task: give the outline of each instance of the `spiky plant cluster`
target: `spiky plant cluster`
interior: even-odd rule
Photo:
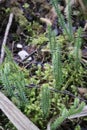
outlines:
[[[70,0],[68,0],[68,15],[65,17],[67,17],[68,27],[67,27],[69,35],[70,40],[73,41],[74,39],[73,31],[72,24],[72,20],[71,16],[72,12],[71,7],[69,3],[70,3]]]
[[[53,50],[56,49],[56,42],[55,35],[52,30],[50,25],[48,25],[48,35],[50,47],[51,54],[53,54]]]
[[[42,86],[41,97],[41,106],[43,113],[44,117],[47,117],[49,115],[50,105],[50,93],[49,86],[48,85],[44,85]]]
[[[13,74],[11,80],[13,81],[13,85],[16,91],[17,96],[20,101],[23,101],[19,103],[24,104],[22,103],[26,104],[24,103],[28,101],[27,100],[25,92],[25,83],[26,85],[24,77],[23,72],[19,71],[15,73],[17,74],[14,75]]]
[[[23,73],[20,69],[15,63],[13,60],[12,56],[10,51],[6,48],[5,51],[6,49],[6,56],[7,56],[5,60],[5,61],[1,67],[0,74],[1,81],[3,85],[3,87],[7,94],[10,98],[15,97],[15,99],[20,101],[20,104],[22,104],[26,102],[27,100],[25,93],[25,79]]]
[[[71,109],[68,110],[65,108],[64,107],[61,113],[61,116],[60,116],[55,120],[51,126],[51,130],[56,130],[61,124],[64,120],[71,116],[81,112],[85,104],[83,101],[80,105],[79,102],[79,100],[77,98],[74,100],[74,104],[69,108]]]
[[[13,95],[13,91],[11,83],[10,83],[8,75],[10,75],[10,67],[9,63],[8,63],[4,65],[4,69],[1,69],[0,72],[1,78],[0,76],[1,81],[3,84],[4,88],[7,92],[7,94],[11,97]]]
[[[78,69],[80,64],[81,58],[81,49],[80,51],[82,40],[81,36],[82,32],[82,29],[80,27],[77,31],[77,38],[75,39],[76,41],[75,40],[75,45],[74,49],[75,47],[74,51],[75,63],[75,68]]]
[[[53,65],[53,70],[55,81],[55,85],[57,89],[61,89],[62,81],[62,71],[61,58],[60,49],[61,48],[57,47],[57,51],[56,49],[53,55],[52,61]]]
[[[64,16],[62,14],[58,5],[58,1],[56,0],[51,0],[51,2],[54,7],[58,17],[58,21],[60,26],[62,27],[63,31],[64,34],[67,35],[69,40],[72,41],[73,39],[72,25],[71,16],[71,9],[69,3],[68,6],[68,12],[69,12],[67,16],[67,19],[68,23],[67,25],[64,19]],[[70,1],[71,0],[68,0],[68,4]]]
[[[52,30],[51,30],[51,26],[50,25],[48,25],[48,37],[49,37],[50,49],[51,50],[51,54],[52,54],[53,75],[54,74],[54,78],[55,78],[55,85],[57,90],[60,90],[61,89],[61,86],[63,84],[63,79],[62,78],[61,48],[60,48],[60,43],[58,43],[58,41],[56,40],[56,37]],[[74,35],[73,35],[73,31],[72,31],[72,21],[71,21],[71,8],[70,8],[70,5],[68,4],[68,12],[70,12],[68,13],[67,20],[68,21],[68,28],[66,27],[66,24],[64,20],[64,18],[63,15],[61,14],[60,9],[58,8],[58,6],[57,6],[57,0],[51,0],[54,7],[57,13],[58,16],[58,20],[60,25],[64,29],[64,32],[66,34],[71,42],[73,40],[75,44],[75,47],[74,48],[75,48],[74,54],[73,54],[75,59],[75,67],[78,66],[79,63],[80,63],[80,57],[79,54],[81,54],[79,53],[80,52],[80,47],[81,47],[81,29],[78,29],[78,31],[77,31],[77,38],[74,37]],[[78,113],[81,112],[84,106],[84,103],[83,102],[79,105],[79,102],[78,99],[75,99],[73,106],[71,106],[69,110],[67,110],[66,108],[63,108],[61,116],[57,118],[57,119],[53,122],[52,127],[51,126],[52,130],[56,130],[56,128],[58,128],[65,119],[74,114],[76,114]],[[45,100],[41,102],[43,102],[46,101],[45,104],[45,106],[47,101],[46,101],[46,97],[45,97],[45,91],[43,90],[44,93],[44,96],[42,97],[44,99],[44,97],[45,97]],[[46,110],[47,109],[48,110],[46,107],[46,106],[44,108],[46,108],[46,109],[43,110]],[[69,1],[70,2],[70,1]],[[75,69],[76,69],[76,68]]]
[[[56,37],[54,33],[55,32],[52,32],[50,25],[48,28],[49,39],[50,41],[50,46],[52,57],[53,71],[54,76],[55,80],[55,85],[56,89],[61,89],[62,81],[62,68],[61,57],[61,53],[60,44],[57,42]]]

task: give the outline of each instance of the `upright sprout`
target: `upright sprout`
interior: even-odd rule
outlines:
[[[80,27],[77,31],[77,37],[75,43],[75,48],[74,46],[75,50],[74,48],[75,61],[75,65],[76,69],[78,69],[80,64],[80,60],[81,56],[80,51],[82,39],[81,40],[82,29]]]
[[[53,74],[55,79],[55,85],[56,89],[61,89],[62,79],[62,70],[61,55],[60,46],[58,42],[56,41],[56,37],[54,33],[53,31],[52,33],[51,26],[48,26],[48,34],[49,38],[50,46],[52,57],[53,70]]]
[[[54,7],[58,17],[58,21],[63,30],[65,35],[69,37],[68,38],[71,42],[73,40],[73,36],[72,27],[71,14],[71,8],[69,7],[71,7],[69,3],[71,1],[69,0],[68,1],[68,14],[67,18],[68,24],[68,28],[65,22],[65,19],[61,12],[59,7],[58,4],[57,0],[51,0],[52,4]]]

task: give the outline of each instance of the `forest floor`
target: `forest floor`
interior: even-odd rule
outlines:
[[[62,110],[63,105],[69,108],[73,101],[74,96],[75,97],[80,97],[85,103],[87,100],[87,31],[85,27],[87,21],[84,17],[84,16],[80,11],[79,6],[75,7],[73,7],[72,16],[71,14],[72,22],[72,28],[75,38],[77,37],[77,31],[80,27],[82,29],[81,40],[81,47],[79,51],[80,62],[80,66],[78,72],[78,74],[74,73],[73,66],[73,61],[68,60],[68,56],[73,60],[72,55],[74,43],[71,43],[73,42],[67,40],[67,36],[65,36],[65,40],[63,34],[63,29],[58,22],[58,17],[50,1],[42,0],[9,0],[11,1],[5,0],[1,0],[0,3],[0,55],[1,55],[0,59],[1,65],[0,69],[2,70],[9,64],[7,64],[9,60],[5,58],[8,52],[9,51],[5,52],[5,47],[3,50],[3,45],[5,44],[7,48],[9,48],[13,58],[13,60],[19,68],[16,68],[24,72],[24,76],[26,83],[26,88],[25,92],[30,102],[29,101],[31,108],[26,104],[25,106],[21,106],[20,99],[16,99],[15,96],[14,96],[10,97],[6,91],[3,86],[2,79],[0,82],[0,90],[6,94],[22,111],[25,115],[29,117],[41,130],[45,130],[48,123],[47,121],[51,119],[53,117],[53,113],[55,113],[54,116],[56,115],[55,111],[60,111],[61,108]],[[51,23],[51,26],[52,30],[55,34],[57,39],[60,41],[62,53],[62,59],[64,75],[64,80],[61,91],[65,91],[66,90],[70,92],[70,95],[64,94],[60,94],[59,103],[56,101],[58,97],[55,96],[55,101],[52,101],[52,110],[46,120],[41,117],[42,115],[42,111],[37,107],[39,103],[40,97],[39,93],[40,91],[40,87],[44,85],[48,85],[52,87],[53,83],[54,85],[54,80],[52,74],[52,57],[50,52],[48,34],[48,23]],[[83,118],[82,117],[77,119],[69,120],[68,119],[64,121],[59,129],[64,130],[87,130],[87,117]],[[0,122],[1,129],[8,130],[12,130],[17,129],[13,127],[12,129],[11,129],[12,125],[2,113],[0,110],[1,117]],[[66,6],[65,2],[61,0],[59,4],[59,8],[64,18],[66,25],[67,29],[68,28],[66,15],[64,13]],[[17,76],[17,73],[12,70],[11,69],[11,74],[14,73],[13,78],[12,80],[10,75],[9,77],[12,81],[16,80],[15,75]],[[68,43],[73,44],[69,48],[67,43]],[[38,90],[33,88],[40,86]],[[16,96],[17,91],[15,88],[15,94]],[[5,30],[9,25],[9,29]],[[11,18],[11,14],[12,12],[13,16]],[[7,36],[6,38],[6,34],[7,32]],[[58,107],[57,109],[57,105],[59,105]],[[81,128],[77,127],[80,126]],[[40,110],[40,115],[39,113]]]

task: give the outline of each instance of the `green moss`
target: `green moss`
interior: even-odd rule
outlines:
[[[24,15],[22,10],[21,10],[17,7],[12,7],[11,10],[15,16],[16,21],[18,21],[20,26],[24,27],[28,25],[28,22],[25,16]]]

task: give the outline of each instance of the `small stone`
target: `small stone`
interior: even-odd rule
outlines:
[[[24,47],[22,45],[18,43],[16,47],[19,49],[22,49]]]
[[[29,54],[24,50],[18,52],[18,56],[23,60],[29,56]]]
[[[31,61],[32,61],[32,57],[30,57],[26,60]]]

